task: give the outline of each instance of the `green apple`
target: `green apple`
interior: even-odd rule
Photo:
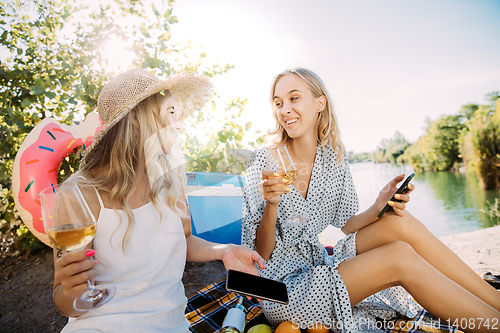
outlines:
[[[272,331],[270,327],[268,325],[264,324],[259,324],[254,326],[253,326],[249,329],[247,333],[272,333]]]

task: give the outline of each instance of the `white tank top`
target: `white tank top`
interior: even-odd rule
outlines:
[[[181,279],[183,275],[186,259],[187,245],[180,217],[163,202],[160,207],[163,215],[160,224],[160,217],[151,202],[141,207],[132,210],[135,221],[129,244],[122,251],[122,242],[128,223],[125,211],[105,208],[98,193],[99,201],[101,208],[96,227],[96,234],[93,242],[98,275],[95,280],[96,284],[107,283],[116,287],[116,295],[108,303],[75,319],[71,318],[62,332],[90,332],[94,331],[109,332],[189,332],[189,324],[184,315],[187,301]],[[123,221],[120,225],[120,215]]]

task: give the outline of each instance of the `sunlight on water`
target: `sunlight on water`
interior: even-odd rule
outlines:
[[[492,204],[496,198],[500,198],[500,191],[484,191],[481,187],[477,178],[472,175],[456,172],[428,172],[426,173],[417,173],[411,183],[417,188],[411,193],[411,199],[407,207],[408,211],[424,223],[429,230],[438,237],[480,229],[496,225],[499,221],[488,216],[479,210],[485,208],[487,200]],[[354,163],[350,165],[360,204],[360,212],[364,211],[373,204],[379,192],[391,179],[400,174],[408,175],[415,170],[409,165],[404,166],[387,164],[368,163]],[[340,230],[330,226],[320,236],[320,241],[325,245],[333,245],[344,236]]]
[[[410,212],[426,225],[429,230],[437,236],[442,236],[479,229],[496,225],[497,221],[491,219],[479,210],[485,208],[487,200],[492,203],[496,197],[500,199],[500,191],[483,191],[476,177],[458,172],[428,172],[426,173],[417,173],[412,182],[416,188],[412,193],[410,202],[407,207]],[[407,175],[414,171],[412,167],[386,164],[364,163],[351,164],[351,170],[360,201],[360,211],[366,210],[375,200],[380,190],[386,183],[399,174],[403,173]]]

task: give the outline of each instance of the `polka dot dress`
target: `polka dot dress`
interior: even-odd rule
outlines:
[[[329,224],[340,229],[358,211],[359,205],[348,162],[336,162],[337,154],[331,147],[317,148],[317,151],[306,200],[294,187],[290,185],[295,211],[309,214],[309,221],[301,226],[289,226],[282,223],[293,213],[288,195],[282,195],[278,208],[278,220],[275,232],[276,246],[264,270],[258,270],[261,276],[286,283],[290,301],[288,305],[262,301],[261,305],[268,320],[275,326],[286,319],[304,327],[318,323],[330,326],[334,332],[349,332],[359,330],[364,332],[373,331],[367,325],[376,318],[388,320],[396,316],[396,311],[411,318],[416,315],[419,307],[402,287],[389,288],[367,298],[352,308],[347,289],[339,273],[335,268],[343,261],[356,255],[356,233],[348,235],[334,246],[333,256],[329,256],[317,237]],[[255,249],[256,230],[262,218],[266,202],[260,192],[259,187],[263,170],[277,170],[277,164],[263,148],[255,151],[249,160],[243,205],[242,232],[242,244]]]

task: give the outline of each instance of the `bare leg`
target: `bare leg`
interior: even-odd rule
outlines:
[[[500,312],[495,309],[442,274],[416,253],[410,245],[404,242],[396,241],[363,253],[341,263],[337,268],[346,285],[352,305],[356,304],[365,298],[379,291],[391,286],[400,285],[413,295],[418,302],[431,313],[445,321],[449,320],[452,324],[456,319],[460,324],[461,318],[489,318],[489,323],[500,321]],[[479,327],[477,319],[474,325],[459,328],[467,332],[487,332],[491,330],[484,326]]]
[[[385,244],[400,240],[410,244],[419,255],[443,274],[499,311],[500,311],[500,293],[487,283],[466,264],[450,249],[436,237],[419,221],[408,212],[404,210],[405,214],[403,218],[396,215],[385,215],[378,221],[360,230],[356,236],[357,248],[357,253],[361,254],[376,248]]]

